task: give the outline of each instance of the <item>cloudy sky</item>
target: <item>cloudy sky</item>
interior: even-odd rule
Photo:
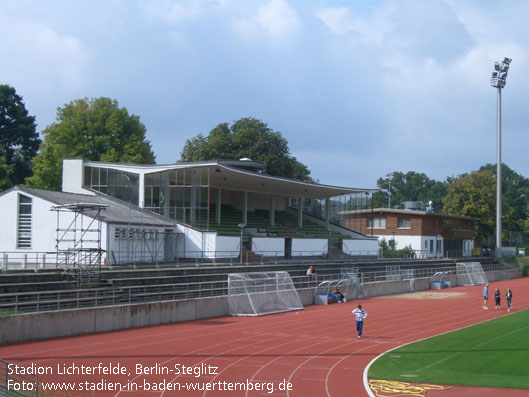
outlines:
[[[29,112],[37,118],[39,132],[55,120],[56,108],[77,98],[112,97],[143,121],[159,164],[177,162],[186,139],[209,132],[217,124],[251,116],[262,120],[288,140],[292,154],[307,166],[321,183],[355,187],[375,187],[377,179],[392,171],[417,171],[439,181],[496,162],[496,91],[489,83],[494,62],[506,56],[513,59],[503,96],[503,161],[523,176],[529,177],[528,149],[529,145],[529,1],[521,0],[207,0],[106,0],[48,1],[2,0],[0,4],[0,83],[12,85],[23,98]]]

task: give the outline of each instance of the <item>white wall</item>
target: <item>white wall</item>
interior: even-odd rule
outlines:
[[[444,242],[442,237],[430,236],[421,236],[421,248],[423,256],[432,258],[439,257],[443,257],[443,250]],[[439,251],[436,251],[437,244],[436,239],[440,241],[440,246]],[[433,245],[432,252],[430,252],[430,248],[432,239],[433,241]]]
[[[285,256],[285,238],[269,237],[252,237],[252,251],[259,255],[268,256]]]
[[[106,247],[107,251],[106,259],[110,264],[137,263],[151,263],[164,260],[164,228],[159,228],[146,225],[122,225],[111,224],[103,229],[109,233],[108,243]],[[118,228],[120,233],[115,233]],[[144,232],[147,232],[144,237]]]
[[[377,239],[343,239],[343,253],[351,255],[378,255],[379,247]]]
[[[2,226],[0,229],[0,252],[9,251],[16,251],[17,219],[17,192],[13,191],[0,196],[0,217],[2,220]]]
[[[83,194],[89,194],[94,195],[94,193],[90,191],[83,189],[82,186],[84,181],[83,176],[83,159],[63,159],[62,191],[65,192]]]
[[[54,254],[56,252],[57,234],[57,212],[50,210],[55,204],[24,192],[14,190],[0,197],[0,216],[2,220],[2,226],[0,229],[0,252],[9,252],[18,253],[10,257],[16,257],[20,254],[37,252]],[[18,194],[32,198],[32,225],[31,248],[27,249],[17,249],[17,225],[18,203]],[[66,211],[60,213],[59,223],[59,229],[67,229],[74,219],[74,213]],[[106,249],[107,227],[103,222],[101,233],[102,248]],[[83,216],[82,222],[85,229],[90,225],[92,218]],[[61,242],[59,249],[66,249],[73,246],[74,242]],[[81,222],[81,217],[77,218],[77,227],[80,228]],[[93,239],[95,234],[93,235],[86,235],[85,239]],[[93,229],[97,228],[97,221],[92,228]],[[68,235],[63,238],[72,238],[72,235]],[[94,246],[94,243],[87,243],[88,246]],[[64,234],[63,231],[60,236]]]
[[[216,242],[217,235],[216,237],[216,232],[203,232],[202,234],[203,244],[204,256],[208,258],[215,258],[217,241]]]
[[[463,240],[463,251],[462,255],[465,256],[472,256],[472,251],[474,247],[474,240]]]
[[[292,238],[292,256],[303,256],[320,255],[327,254],[328,250],[328,239],[298,239]]]
[[[184,258],[201,258],[202,256],[203,237],[201,232],[197,230],[181,225],[177,225],[177,232],[184,234],[184,238],[178,238],[177,248],[178,256]]]
[[[220,236],[216,236],[217,258],[234,258],[238,257],[240,250],[240,237]]]

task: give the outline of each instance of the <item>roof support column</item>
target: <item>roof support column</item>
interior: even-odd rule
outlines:
[[[243,192],[243,206],[242,223],[246,225],[247,225],[247,219],[248,201],[248,192],[244,191],[246,192]]]
[[[298,228],[301,229],[303,225],[302,217],[303,211],[303,197],[298,197]]]
[[[326,227],[329,228],[330,214],[330,202],[329,198],[326,198],[325,201],[325,213]]]
[[[139,175],[139,202],[138,200],[140,208],[145,208],[145,174],[141,173]]]
[[[276,196],[272,195],[271,198],[270,203],[269,218],[270,226],[275,226],[275,216],[276,200]]]
[[[221,222],[221,204],[222,200],[221,195],[222,189],[218,188],[216,198],[216,224],[220,224]]]

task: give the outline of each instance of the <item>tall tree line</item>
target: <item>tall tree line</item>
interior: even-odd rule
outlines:
[[[16,184],[24,184],[45,189],[60,190],[62,175],[62,159],[75,157],[95,161],[154,164],[155,156],[146,135],[147,130],[138,116],[131,114],[115,100],[108,98],[80,99],[72,101],[57,109],[56,121],[42,130],[43,141],[37,132],[35,117],[29,114],[21,97],[13,87],[3,84],[0,89],[0,192]],[[392,209],[405,201],[433,202],[434,212],[475,217],[480,219],[477,234],[478,239],[485,239],[494,233],[496,184],[496,165],[486,164],[476,171],[448,178],[443,182],[430,179],[426,174],[413,171],[403,172],[397,171],[376,180],[379,191],[373,194],[374,207],[388,207],[390,198]],[[265,174],[313,182],[308,167],[296,159],[290,152],[286,138],[279,132],[271,129],[263,121],[248,117],[229,123],[220,123],[206,135],[200,133],[193,138],[187,140],[182,150],[180,161],[196,161],[249,158],[267,163]],[[503,190],[504,240],[508,240],[508,232],[516,229],[529,237],[529,180],[502,164]]]

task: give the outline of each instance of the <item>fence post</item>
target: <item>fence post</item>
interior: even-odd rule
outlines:
[[[29,254],[24,254],[24,259],[23,268],[26,269],[27,269],[28,255]]]
[[[43,254],[42,257],[41,269],[46,269],[46,254]]]

